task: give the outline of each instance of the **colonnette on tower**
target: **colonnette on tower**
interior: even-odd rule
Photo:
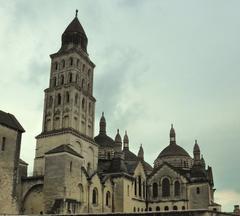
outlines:
[[[130,150],[130,141],[126,130],[123,140],[118,129],[114,139],[107,135],[106,119],[103,112],[99,125],[100,129],[98,135],[94,137],[95,106],[96,101],[93,95],[93,79],[95,64],[90,60],[87,50],[88,39],[82,26],[79,21],[76,13],[75,17],[62,34],[62,45],[58,52],[51,55],[51,68],[49,85],[45,93],[42,131],[37,137],[33,176],[27,176],[27,164],[19,158],[21,142],[21,134],[25,131],[13,115],[0,111],[0,137],[1,141],[0,160],[0,170],[4,178],[4,185],[1,180],[0,188],[1,194],[7,194],[0,200],[0,213],[16,214],[21,213],[27,214],[54,213],[62,214],[67,213],[133,212],[154,211],[179,211],[193,209],[204,209],[220,211],[220,206],[214,202],[214,186],[211,166],[206,167],[205,161],[201,156],[199,144],[195,141],[192,158],[176,141],[176,134],[172,125],[170,132],[170,143],[160,153],[154,162],[154,168],[144,160],[144,150],[142,144],[137,155]]]

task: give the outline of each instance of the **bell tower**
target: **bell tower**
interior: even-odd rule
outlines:
[[[86,161],[86,164],[91,164],[93,170],[96,168],[97,160],[97,146],[93,140],[94,134],[95,104],[95,99],[92,94],[93,92],[93,74],[95,65],[90,59],[87,50],[88,39],[82,26],[78,19],[77,14],[77,9],[75,17],[62,34],[62,42],[61,47],[58,52],[50,55],[51,60],[50,79],[48,88],[44,90],[45,94],[42,131],[36,138],[37,139],[36,154],[34,166],[34,175],[40,175],[44,174],[44,155],[49,151],[63,144],[67,144],[76,151],[83,156],[87,156],[90,161]]]

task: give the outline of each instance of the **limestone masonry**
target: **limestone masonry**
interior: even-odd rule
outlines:
[[[202,209],[221,212],[221,206],[214,202],[214,184],[211,166],[206,166],[205,160],[201,155],[200,148],[196,139],[193,149],[193,157],[177,144],[175,131],[172,124],[170,131],[170,141],[166,148],[162,150],[154,162],[153,167],[144,160],[144,150],[141,145],[137,155],[130,150],[129,140],[127,132],[121,137],[118,130],[114,139],[107,135],[106,121],[103,113],[99,125],[99,134],[94,137],[95,108],[96,100],[93,95],[93,88],[94,64],[91,60],[87,51],[88,39],[79,21],[76,13],[75,17],[62,34],[62,43],[60,49],[55,53],[51,55],[51,67],[49,85],[45,92],[42,132],[36,138],[36,147],[33,176],[27,176],[27,164],[19,158],[21,143],[21,137],[24,129],[12,114],[0,111],[0,214],[60,214],[77,213],[144,212],[159,211],[164,212]]]

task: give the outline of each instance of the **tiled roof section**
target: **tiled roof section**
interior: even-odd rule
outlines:
[[[178,168],[177,168],[166,162],[162,162],[164,163],[158,167],[154,168],[151,174],[149,175],[152,176],[156,173],[164,166],[166,165],[167,166],[176,172],[183,176],[189,180],[190,179],[190,175],[189,170],[185,170]]]
[[[25,131],[21,125],[17,120],[14,115],[5,112],[0,110],[0,124],[1,124],[12,129],[22,132],[26,132]]]
[[[111,164],[111,160],[103,159],[99,159],[98,162],[98,171],[99,173],[103,173],[108,171]]]
[[[164,148],[158,156],[157,158],[159,158],[167,156],[183,156],[190,157],[188,153],[180,146],[176,144],[172,144],[168,145],[165,149]]]
[[[19,164],[28,165],[28,163],[27,163],[21,159],[19,157]]]
[[[125,161],[125,164],[127,168],[129,174],[132,174],[130,175],[134,174],[134,172],[139,162],[140,161]]]
[[[65,144],[61,145],[45,153],[46,154],[53,154],[57,153],[66,152],[79,157],[82,158],[83,158],[82,156],[70,147],[69,148],[69,144]]]
[[[126,149],[123,149],[123,150],[125,161],[138,161],[139,159],[135,154],[128,149],[124,148]]]
[[[115,142],[114,141],[113,139],[105,134],[100,134],[94,138],[95,141],[99,146],[104,147],[114,147]]]
[[[128,171],[126,166],[123,160],[124,159],[118,158],[113,158],[111,162],[111,164],[108,170],[109,173],[116,173],[123,172],[127,173]]]

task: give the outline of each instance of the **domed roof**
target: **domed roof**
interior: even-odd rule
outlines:
[[[94,139],[97,144],[103,147],[114,147],[114,143],[115,143],[113,139],[105,134],[99,133],[101,134],[97,135]]]
[[[67,45],[72,43],[76,45],[80,45],[81,48],[86,52],[87,52],[87,46],[88,40],[84,30],[82,26],[77,17],[77,13],[78,11],[76,9],[76,15],[74,19],[72,21],[67,27],[62,35],[62,48],[60,49],[64,49],[68,46]]]
[[[168,156],[183,156],[190,157],[188,153],[180,146],[176,144],[172,144],[168,145],[165,149],[162,150],[157,158],[160,158]]]

